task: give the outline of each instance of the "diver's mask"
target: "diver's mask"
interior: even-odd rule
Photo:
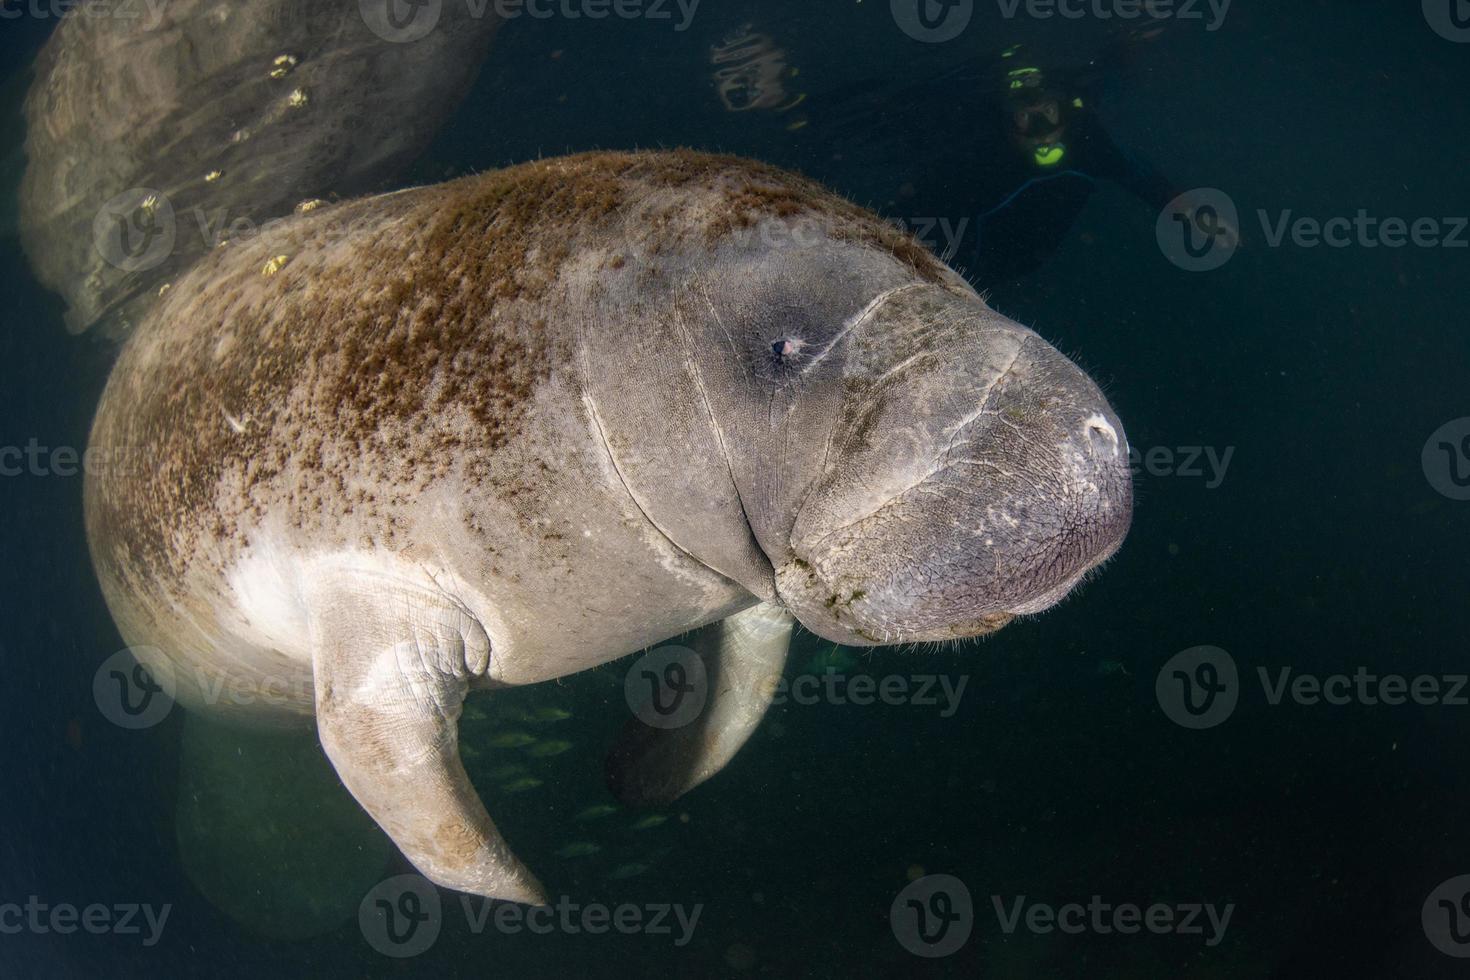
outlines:
[[[1039,68],[1017,68],[1007,74],[1013,140],[1037,167],[1050,168],[1059,164],[1066,155],[1066,145],[1063,139],[1066,129],[1061,99],[1046,89],[1045,78]]]

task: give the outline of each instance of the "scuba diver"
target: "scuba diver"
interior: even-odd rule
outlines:
[[[848,89],[837,98],[851,106],[825,135],[847,151],[820,167],[822,179],[846,189],[854,162],[870,174],[901,174],[902,187],[863,187],[865,194],[881,202],[879,210],[917,223],[920,218],[945,218],[956,241],[938,243],[944,260],[956,262],[977,285],[987,287],[1031,274],[1057,249],[1101,180],[1120,185],[1158,214],[1179,194],[1159,171],[1118,147],[1094,112],[1104,83],[1112,80],[1122,46],[1115,45],[1079,71],[1045,70],[1023,59],[1018,45],[986,65],[973,61],[892,93]],[[875,141],[886,154],[881,165],[862,158]],[[932,245],[933,236],[915,228]]]

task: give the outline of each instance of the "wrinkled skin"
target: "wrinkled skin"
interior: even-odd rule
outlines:
[[[836,642],[866,644],[969,638],[1050,606],[1118,547],[1131,519],[1131,491],[1123,429],[1092,380],[1034,334],[991,310],[959,277],[875,217],[788,174],[732,158],[676,154],[585,154],[335,206],[208,257],[174,288],[124,349],[99,409],[92,444],[115,451],[143,446],[150,465],[87,482],[88,532],[100,579],[121,631],[188,704],[244,714],[314,716],[325,749],[348,787],[417,867],[440,884],[496,897],[541,902],[546,894],[500,838],[459,764],[455,721],[468,688],[539,682],[595,666],[708,623],[715,706],[685,731],[635,733],[614,767],[628,799],[669,799],[720,769],[758,722],[795,621]],[[209,693],[220,674],[234,686],[290,692],[267,703],[221,703]]]
[[[821,246],[789,247],[731,259],[689,287],[688,313],[678,310],[684,354],[703,384],[668,387],[668,356],[649,356],[670,338],[591,337],[597,359],[619,386],[596,399],[628,414],[624,427],[652,433],[668,415],[698,420],[681,443],[704,447],[703,480],[676,482],[642,459],[654,455],[641,444],[618,462],[651,519],[694,555],[712,549],[704,516],[706,486],[723,484],[742,511],[758,548],[730,573],[759,593],[769,587],[806,627],[830,640],[854,645],[952,639],[990,632],[1016,614],[1039,612],[1060,600],[1078,579],[1117,548],[1130,521],[1131,490],[1121,425],[1092,380],[1035,334],[990,310],[967,288],[953,282],[915,284],[863,265],[870,257]],[[666,396],[654,404],[628,395],[627,390],[662,387]],[[710,554],[709,564],[724,569],[733,559]]]

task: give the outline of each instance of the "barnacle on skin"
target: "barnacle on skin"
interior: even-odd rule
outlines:
[[[278,79],[283,78],[291,72],[298,63],[298,61],[294,56],[287,54],[283,54],[274,59],[273,64],[273,68],[269,75],[273,79]]]
[[[271,277],[277,274],[289,261],[290,257],[286,255],[278,255],[269,259],[264,266],[262,272],[265,277]]]
[[[292,108],[300,108],[306,106],[309,101],[309,97],[307,93],[304,89],[298,88],[291,92],[287,99],[287,104]]]
[[[310,199],[302,201],[295,206],[294,212],[298,214],[308,213],[324,205],[326,202],[321,199]]]

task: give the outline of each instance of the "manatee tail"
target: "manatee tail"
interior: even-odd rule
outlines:
[[[396,179],[426,146],[470,86],[498,22],[488,5],[475,17],[474,4],[411,4],[396,0],[264,0],[242,5],[195,0],[143,4],[135,17],[66,16],[37,59],[35,81],[25,105],[28,165],[20,191],[21,240],[39,279],[67,300],[66,326],[73,334],[96,328],[115,337],[125,335],[166,285],[231,235],[242,236],[313,198],[366,193]]]

